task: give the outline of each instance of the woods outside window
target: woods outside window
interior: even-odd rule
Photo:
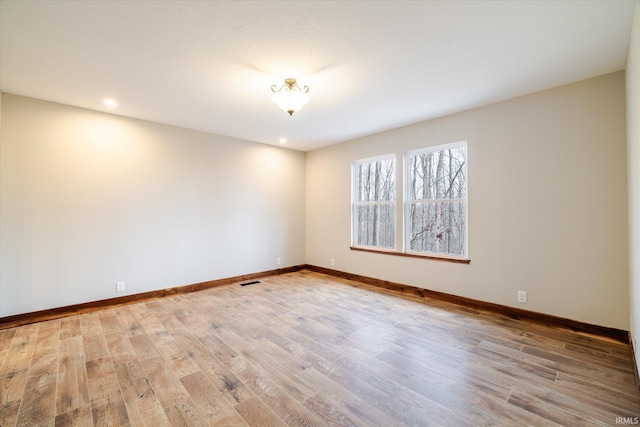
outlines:
[[[396,245],[396,164],[395,155],[387,155],[378,157],[354,161],[352,168],[353,176],[352,219],[353,245],[389,249],[395,249]]]
[[[452,261],[468,263],[468,219],[467,142],[459,142],[405,152],[403,166],[403,204],[396,206],[396,155],[393,154],[354,161],[352,165],[352,249],[382,251],[394,255],[444,258]],[[402,237],[401,249],[396,250],[396,228]],[[396,214],[402,218],[402,224],[396,225]]]
[[[417,150],[405,153],[405,202],[404,206],[405,222],[405,251],[409,253],[424,253],[467,258],[467,146],[466,141]]]

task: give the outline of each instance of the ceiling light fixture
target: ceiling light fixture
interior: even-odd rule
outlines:
[[[102,102],[104,102],[104,106],[105,105],[108,107],[114,108],[118,105],[116,101],[112,99],[106,99]]]
[[[292,116],[294,112],[299,111],[310,99],[308,94],[309,90],[309,86],[300,87],[297,83],[296,79],[292,78],[287,78],[278,90],[275,84],[270,87],[273,93],[271,97],[271,101],[278,105],[282,110],[286,112],[291,116]]]

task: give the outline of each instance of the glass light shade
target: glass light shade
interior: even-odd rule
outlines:
[[[284,111],[291,115],[295,112],[300,110],[310,99],[309,95],[302,91],[297,85],[291,88],[284,86],[277,92],[273,93],[271,97],[272,102],[279,106]]]

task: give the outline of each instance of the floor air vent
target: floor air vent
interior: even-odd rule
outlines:
[[[240,286],[246,286],[260,283],[260,281],[250,281],[252,282],[248,282],[240,284]]]

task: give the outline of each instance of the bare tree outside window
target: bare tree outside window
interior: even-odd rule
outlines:
[[[358,160],[353,163],[353,244],[360,246],[367,246],[394,249],[396,240],[395,236],[396,224],[395,218],[396,206],[396,179],[395,154],[371,159]]]
[[[407,247],[409,251],[466,256],[467,246],[467,178],[466,143],[457,143],[406,153],[406,219]]]

